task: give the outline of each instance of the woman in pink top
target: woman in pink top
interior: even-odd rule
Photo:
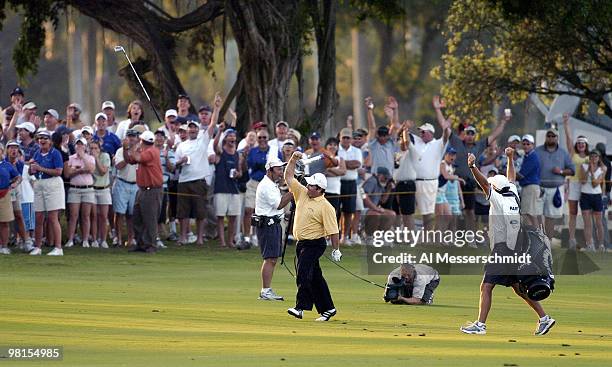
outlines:
[[[95,168],[95,158],[86,153],[87,142],[84,138],[80,138],[75,143],[76,154],[70,156],[68,161],[65,166],[65,176],[70,179],[70,185],[67,202],[69,206],[70,216],[68,226],[68,240],[64,247],[72,247],[74,234],[79,213],[81,213],[82,247],[90,247],[89,243],[90,231],[90,217],[92,205],[95,205],[96,201],[93,186],[93,178],[92,174]]]

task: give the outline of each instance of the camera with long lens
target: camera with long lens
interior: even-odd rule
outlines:
[[[405,278],[392,277],[391,281],[386,285],[385,292],[383,298],[386,302],[391,302],[397,300],[406,284]]]

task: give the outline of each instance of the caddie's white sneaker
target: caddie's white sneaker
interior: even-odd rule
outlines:
[[[555,325],[556,321],[557,320],[553,319],[547,315],[546,315],[544,319],[540,319],[538,322],[537,327],[534,333],[534,335],[535,335],[539,336],[544,335]]]
[[[49,256],[63,256],[63,249],[59,248],[55,248],[48,253],[46,254]]]
[[[486,334],[486,325],[477,321],[474,322],[469,324],[461,327],[460,329],[463,333],[470,334],[475,334],[482,335]]]
[[[267,291],[260,292],[260,295],[258,299],[263,300],[270,300],[283,301],[284,299],[283,297],[278,295],[270,288],[268,288]]]
[[[42,250],[39,248],[38,247],[34,247],[34,249],[29,252],[29,255],[40,255],[42,254]]]
[[[321,316],[314,320],[317,321],[329,321],[332,317],[336,315],[337,312],[335,308],[334,309],[328,310],[322,313]]]

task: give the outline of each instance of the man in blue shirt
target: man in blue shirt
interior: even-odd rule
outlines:
[[[540,187],[540,165],[537,153],[534,148],[535,139],[532,135],[528,134],[522,137],[522,145],[525,153],[522,165],[520,170],[517,174],[518,181],[521,187],[521,214],[524,214],[529,224],[535,226],[539,226],[540,220],[542,213],[542,197]]]
[[[100,141],[101,146],[101,150],[109,154],[112,160],[116,152],[122,145],[120,139],[113,133],[107,130],[107,115],[104,113],[98,113],[95,118],[96,122],[96,131],[93,137],[93,141]]]
[[[558,131],[553,128],[549,128],[546,133],[545,144],[536,148],[537,153],[540,165],[540,172],[541,186],[544,190],[543,201],[543,210],[545,229],[546,234],[551,238],[554,236],[554,220],[563,217],[564,207],[563,193],[564,187],[564,183],[567,176],[573,176],[576,170],[575,166],[566,150],[560,147],[558,143]]]

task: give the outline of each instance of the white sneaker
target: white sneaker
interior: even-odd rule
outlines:
[[[46,254],[49,256],[63,256],[63,249],[59,248],[55,248],[48,253]]]
[[[6,255],[10,255],[11,253],[10,249],[7,247],[1,247],[0,250],[0,254]]]
[[[555,325],[556,320],[546,315],[544,320],[538,320],[538,323],[535,331],[534,334],[535,335],[539,336],[544,335]]]
[[[35,247],[34,248],[33,243],[31,244],[26,242],[23,247],[23,251],[26,252],[31,252]]]
[[[74,241],[71,239],[67,241],[64,246],[65,248],[69,248],[74,246]]]
[[[486,325],[477,321],[474,322],[469,324],[465,326],[463,326],[459,329],[464,333],[469,334],[475,334],[482,335],[486,334]]]
[[[104,249],[108,249],[109,247],[106,241],[101,241],[100,243],[100,247]]]
[[[113,236],[112,239],[112,244],[113,246],[117,246],[119,242],[117,237],[115,236]]]
[[[137,243],[135,239],[132,239],[128,245],[128,247],[131,246],[136,246],[137,244]]]
[[[350,239],[350,241],[354,244],[363,244],[362,240],[358,234],[354,234]]]
[[[86,240],[85,239],[82,243],[82,247],[85,248],[89,248],[90,246],[89,242]]]
[[[95,240],[93,240],[91,244],[91,247],[94,248],[99,248],[99,245],[97,241]]]
[[[161,240],[161,239],[158,238],[156,241],[156,247],[159,249],[163,249],[167,248]]]
[[[352,246],[353,244],[353,243],[349,237],[344,237],[341,241],[340,240],[341,244],[348,246]]]
[[[252,235],[254,236],[251,236],[251,243],[253,247],[259,247],[258,240],[257,236],[256,235]]]
[[[196,242],[197,240],[197,236],[191,232],[188,235],[187,242],[188,244],[192,244]]]
[[[323,312],[319,318],[315,319],[315,321],[320,321],[318,322],[324,321],[322,322],[328,321],[334,316],[335,316],[337,312],[335,308],[324,312]]]
[[[41,249],[37,247],[33,247],[35,248],[33,250],[29,252],[29,255],[41,255],[42,253]]]
[[[260,295],[258,299],[263,300],[270,300],[283,301],[284,299],[283,297],[276,294],[275,293],[270,287],[268,290],[264,292],[260,292]]]

